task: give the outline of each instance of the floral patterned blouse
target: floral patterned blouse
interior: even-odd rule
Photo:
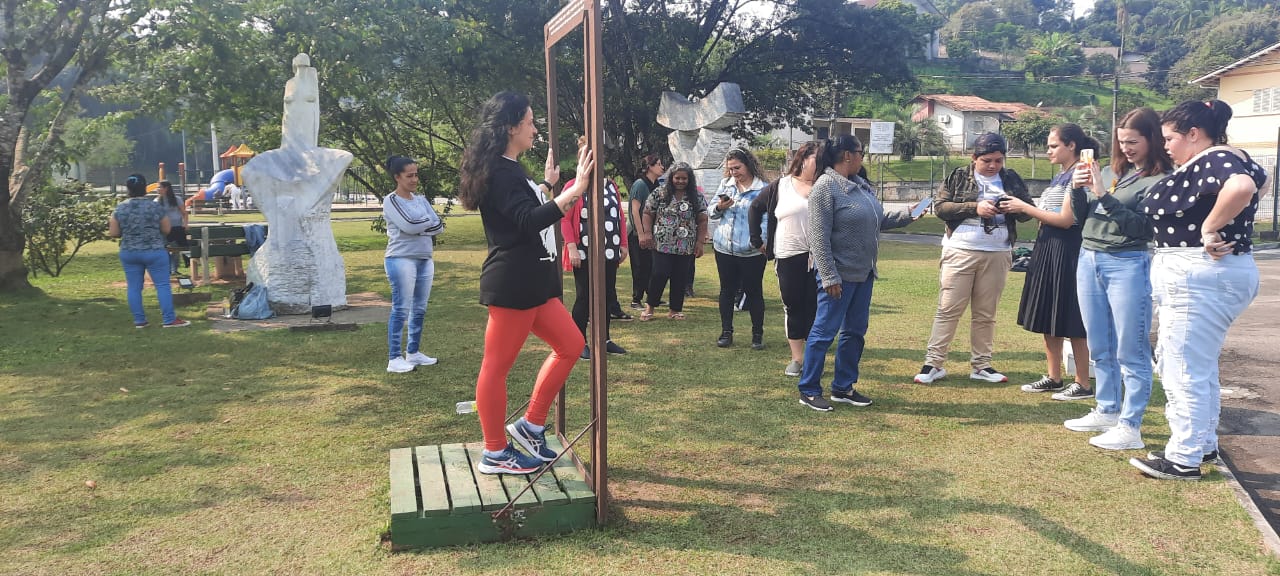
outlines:
[[[119,224],[121,232],[120,250],[127,251],[163,250],[165,246],[165,239],[160,230],[160,222],[166,215],[165,209],[159,204],[144,197],[134,197],[119,203],[114,212],[114,216]]]
[[[697,238],[697,216],[704,211],[700,195],[695,192],[675,196],[669,201],[663,200],[664,190],[660,188],[649,195],[644,211],[654,213],[654,225],[653,234],[655,241],[655,250],[662,253],[680,255],[691,255],[695,253]]]

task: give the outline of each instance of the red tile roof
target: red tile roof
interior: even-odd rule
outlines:
[[[924,103],[931,100],[947,106],[957,111],[966,112],[998,112],[1013,114],[1033,108],[1026,104],[1015,102],[992,102],[977,96],[959,96],[943,94],[927,94],[918,96],[911,101]]]

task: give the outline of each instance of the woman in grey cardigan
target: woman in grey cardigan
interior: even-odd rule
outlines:
[[[415,193],[419,181],[417,164],[411,159],[401,156],[392,156],[387,163],[388,172],[393,175],[396,183],[396,190],[384,198],[383,215],[386,224],[388,243],[385,254],[385,267],[392,294],[392,304],[388,326],[389,361],[387,367],[387,372],[400,373],[412,371],[417,365],[434,365],[438,360],[421,352],[419,348],[425,313],[434,275],[433,246],[435,236],[444,230],[444,223],[434,210],[429,200]],[[408,321],[408,340],[402,355],[401,346],[406,320]]]
[[[913,221],[907,209],[886,214],[869,182],[859,174],[865,154],[862,144],[854,135],[844,135],[824,143],[818,158],[821,173],[809,194],[809,245],[819,284],[816,319],[807,339],[799,385],[801,404],[817,411],[832,411],[832,406],[822,394],[821,377],[825,367],[825,356],[838,332],[840,337],[836,352],[835,373],[831,386],[830,400],[865,407],[873,402],[855,390],[868,325],[873,284],[876,277],[879,230],[902,227]]]

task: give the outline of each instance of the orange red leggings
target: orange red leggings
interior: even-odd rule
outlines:
[[[549,410],[579,357],[585,343],[584,338],[560,299],[553,298],[539,306],[526,310],[489,306],[482,363],[476,387],[476,402],[486,450],[499,451],[505,448],[507,441],[504,427],[507,405],[507,377],[530,332],[551,346],[552,352],[545,360],[537,376],[525,418],[531,424],[544,425]]]

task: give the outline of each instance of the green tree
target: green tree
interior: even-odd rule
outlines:
[[[1034,39],[1026,60],[1026,70],[1036,80],[1042,81],[1054,76],[1067,76],[1076,74],[1084,70],[1085,63],[1083,53],[1073,35],[1054,32]]]
[[[112,51],[146,33],[151,23],[143,19],[155,5],[145,0],[122,2],[107,0],[7,0],[0,4],[0,67],[5,74],[6,94],[0,100],[0,180],[7,188],[0,196],[0,293],[30,287],[22,255],[27,244],[23,224],[23,207],[36,186],[46,179],[67,121],[76,115],[78,100],[84,95],[92,80],[107,70]]]
[[[1063,122],[1063,118],[1038,109],[1031,109],[1015,115],[1015,121],[1002,124],[1002,133],[1013,147],[1024,152],[1028,156],[1035,159],[1035,151],[1043,148],[1046,144],[1048,134],[1054,126]]]
[[[1089,74],[1094,77],[1096,84],[1101,87],[1103,78],[1109,76],[1114,75],[1117,71],[1118,60],[1113,56],[1105,53],[1096,53],[1086,59],[1086,68]]]
[[[40,271],[52,277],[59,276],[65,267],[78,253],[81,248],[90,243],[107,239],[108,221],[116,202],[111,198],[93,196],[88,184],[69,182],[60,188],[48,186],[31,195],[24,207],[22,224],[26,241],[25,263],[30,274],[35,277]]]
[[[1190,84],[1190,81],[1230,64],[1280,40],[1280,13],[1269,9],[1229,14],[1218,18],[1209,28],[1191,40],[1189,53],[1176,63],[1170,71],[1168,81],[1169,95],[1178,100],[1202,100],[1215,96],[1216,90]]]

